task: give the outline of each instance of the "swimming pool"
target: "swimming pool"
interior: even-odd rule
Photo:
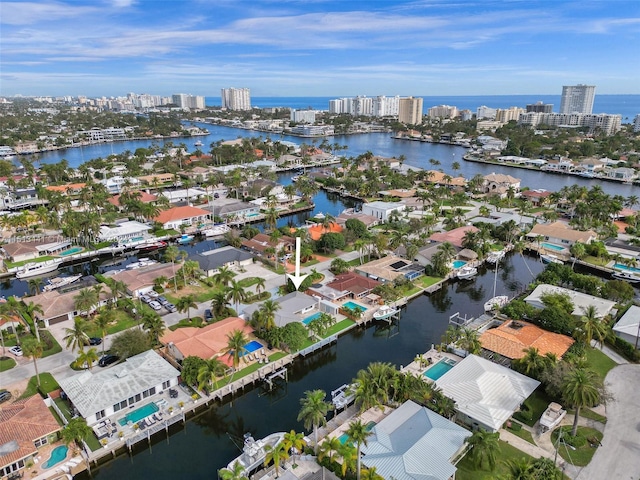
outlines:
[[[430,368],[424,372],[424,376],[431,379],[435,381],[441,377],[452,368],[455,366],[456,362],[447,358],[443,358],[438,362]]]
[[[540,245],[546,249],[557,251],[562,251],[566,249],[567,248],[549,243],[543,242]]]
[[[358,310],[362,312],[366,311],[366,307],[364,307],[354,302],[350,301],[349,301],[345,303],[344,302],[343,307],[353,310]]]
[[[43,465],[43,468],[46,469],[50,468],[64,460],[66,458],[68,450],[68,446],[62,445],[53,449],[49,458]]]
[[[615,269],[618,269],[631,272],[640,272],[640,268],[632,267],[622,264],[618,263],[615,263],[614,266]]]
[[[376,424],[376,422],[375,421],[371,421],[366,424],[365,429],[367,432],[371,431]],[[345,444],[348,440],[348,435],[345,433],[339,437],[339,440],[341,444]]]
[[[118,422],[122,427],[130,422],[134,424],[143,419],[159,411],[159,407],[155,403],[151,402],[151,403],[145,405],[130,412],[126,414],[124,418],[118,420]]]
[[[468,262],[460,260],[455,260],[457,261],[453,261],[453,268],[456,269],[460,268],[465,265]]]
[[[247,353],[251,353],[261,348],[263,348],[263,345],[259,342],[254,340],[246,344],[244,347]]]
[[[73,247],[69,249],[58,254],[60,256],[66,256],[81,252],[84,249],[81,247]]]
[[[307,325],[314,320],[319,319],[322,314],[321,312],[317,312],[312,315],[308,317],[306,317],[303,321],[302,320],[303,324]]]

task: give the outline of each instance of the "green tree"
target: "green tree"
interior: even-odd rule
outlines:
[[[227,290],[227,296],[228,300],[234,302],[236,307],[236,314],[239,314],[239,306],[240,302],[246,300],[246,292],[244,288],[239,281],[231,280],[230,284]]]
[[[78,292],[78,293],[74,298],[74,303],[75,309],[79,312],[85,312],[90,313],[94,308],[97,304],[99,300],[98,296],[95,290],[91,288],[84,288]]]
[[[66,343],[67,348],[71,347],[72,353],[76,348],[82,351],[89,342],[89,338],[86,332],[86,323],[81,317],[76,317],[74,320],[73,328],[64,328],[65,335],[63,338]]]
[[[245,354],[247,353],[245,346],[247,343],[247,338],[241,329],[235,329],[227,335],[227,343],[224,354],[229,356],[232,361],[234,370],[237,370],[241,359],[246,362]]]
[[[211,306],[212,312],[216,320],[220,320],[224,316],[228,315],[228,308],[230,304],[228,300],[226,292],[222,290],[214,291],[211,302]]]
[[[26,339],[25,339],[22,345],[22,350],[25,357],[31,358],[33,362],[36,375],[37,383],[39,389],[40,387],[40,380],[38,368],[37,363],[37,359],[41,358],[44,350],[43,344],[35,338],[31,337]]]
[[[571,435],[575,437],[577,433],[578,423],[581,407],[593,407],[599,404],[605,399],[606,393],[602,382],[595,372],[585,368],[575,368],[570,370],[564,379],[562,387],[562,393],[564,401],[575,410],[574,420]]]
[[[323,443],[319,446],[318,451],[318,460],[322,461],[324,457],[329,456],[329,462],[331,463],[334,454],[338,451],[342,444],[342,443],[338,437],[327,437]]]
[[[303,433],[295,432],[295,430],[291,430],[284,435],[282,443],[283,443],[283,446],[287,452],[292,452],[294,456],[294,464],[295,462],[295,453],[302,453],[303,449],[306,444]]]
[[[488,432],[482,429],[477,429],[471,436],[466,439],[471,449],[469,454],[473,464],[477,468],[482,468],[486,462],[491,472],[495,469],[497,455],[500,451],[499,440],[499,433],[494,433]]]
[[[301,406],[297,419],[299,421],[303,421],[305,429],[313,428],[314,434],[314,450],[317,455],[318,445],[318,439],[317,430],[320,425],[326,425],[326,414],[333,408],[332,404],[325,401],[326,393],[322,390],[318,389],[305,392],[305,396],[300,400]]]
[[[367,439],[372,433],[359,418],[356,420],[351,422],[346,431],[349,441],[350,441],[356,444],[357,454],[357,480],[360,480],[361,470],[361,449],[362,445],[367,445]]]
[[[602,348],[604,340],[607,335],[608,328],[606,324],[602,319],[598,317],[598,311],[594,305],[589,305],[585,308],[583,307],[583,314],[580,318],[578,324],[580,330],[584,336],[584,340],[587,345],[590,345],[593,338],[595,337]]]
[[[87,425],[86,420],[80,417],[72,418],[63,429],[61,433],[62,440],[67,446],[73,443],[79,448],[83,449],[83,443],[90,435],[94,435],[92,429]]]
[[[278,478],[282,461],[284,461],[289,458],[289,454],[285,448],[283,442],[281,442],[274,446],[268,445],[265,447],[266,455],[264,462],[264,465],[267,466],[272,462],[274,463],[275,469],[276,478]]]
[[[226,266],[222,266],[224,267],[220,267],[217,274],[215,274],[213,278],[216,283],[223,286],[223,287],[227,287],[233,278],[235,274]]]
[[[202,390],[204,386],[211,392],[216,384],[216,379],[224,375],[226,371],[226,365],[216,358],[212,358],[200,366],[197,376],[198,388]]]
[[[219,471],[220,478],[223,480],[249,480],[245,473],[245,470],[239,462],[235,462],[232,467],[232,469],[224,468]]]
[[[75,362],[75,368],[84,368],[85,364],[90,371],[94,365],[93,364],[99,360],[99,356],[97,352],[96,348],[91,348],[87,350],[81,350]]]
[[[121,359],[125,359],[151,349],[151,341],[148,335],[144,332],[136,328],[134,328],[123,332],[114,337],[111,346],[111,352]]]
[[[189,294],[183,296],[178,299],[176,306],[177,310],[182,313],[186,312],[188,316],[188,320],[190,321],[190,312],[191,308],[197,308],[198,306],[195,301],[195,297],[193,294]]]
[[[115,320],[115,310],[104,310],[99,313],[95,319],[95,327],[99,330],[102,341],[102,352],[104,355],[105,349],[105,341],[108,330],[109,325]]]
[[[153,312],[145,311],[142,316],[142,326],[147,330],[152,341],[154,345],[158,344],[160,338],[164,332],[166,327],[164,320],[157,313]]]
[[[172,273],[174,281],[174,292],[177,292],[177,284],[175,268],[175,262],[180,255],[180,251],[177,246],[171,245],[165,249],[164,255],[165,259],[170,261],[172,265]]]

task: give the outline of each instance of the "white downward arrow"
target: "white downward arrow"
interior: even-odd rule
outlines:
[[[296,290],[298,290],[301,284],[308,275],[309,274],[300,275],[300,244],[301,242],[300,237],[296,237],[295,265],[295,270],[294,274],[287,274],[288,278],[292,281],[294,285]]]

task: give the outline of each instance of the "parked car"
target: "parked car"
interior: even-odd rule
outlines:
[[[115,355],[109,354],[107,354],[100,358],[98,365],[101,367],[105,367],[114,363],[118,361],[119,357]]]
[[[142,295],[139,297],[141,301],[148,304],[151,300],[151,298],[146,295]]]
[[[154,300],[151,300],[148,305],[153,309],[156,310],[156,311],[161,309],[162,307],[162,305],[158,302]]]
[[[9,347],[9,352],[16,356],[23,356],[23,352],[20,346],[14,346],[10,348]]]
[[[177,307],[173,304],[172,303],[168,303],[164,305],[164,309],[165,308],[170,312],[172,313],[177,311]]]
[[[213,320],[213,315],[211,310],[210,309],[206,309],[204,313],[204,317],[207,322]]]
[[[156,298],[160,295],[158,293],[153,290],[150,291],[145,294],[145,295],[152,299],[158,299]]]
[[[89,345],[93,346],[100,345],[102,342],[102,338],[98,337],[90,337],[89,340]]]
[[[160,296],[155,300],[159,303],[164,306],[170,303],[164,296]]]
[[[11,392],[10,392],[5,389],[1,390],[0,391],[0,403],[2,403],[11,399],[12,395]]]

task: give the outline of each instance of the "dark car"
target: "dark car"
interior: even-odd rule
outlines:
[[[206,321],[210,321],[213,320],[213,315],[211,310],[210,309],[206,309],[204,313],[204,317]]]
[[[108,354],[100,358],[98,365],[101,367],[105,367],[114,363],[118,361],[119,357],[115,355]]]
[[[10,392],[6,390],[1,390],[0,393],[0,403],[10,400],[12,396],[11,392]]]
[[[96,337],[90,337],[89,340],[89,345],[93,346],[100,345],[102,342],[102,338]]]

